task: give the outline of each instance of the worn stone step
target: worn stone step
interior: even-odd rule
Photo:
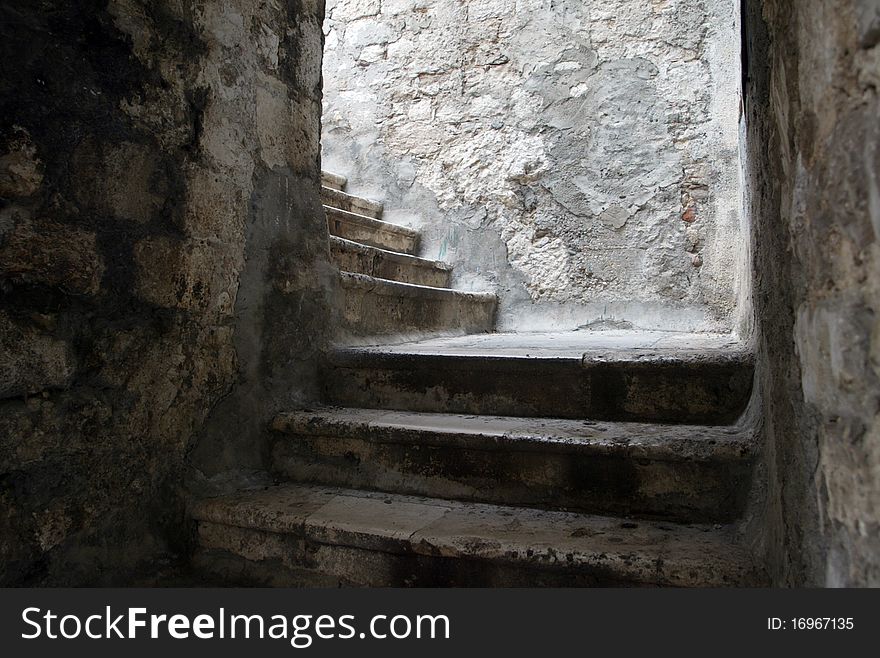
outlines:
[[[610,586],[615,585],[704,587],[764,585],[767,579],[747,552],[735,544],[731,528],[636,521],[618,518],[461,502],[306,485],[282,485],[256,491],[197,501],[190,510],[197,524],[198,546],[195,562],[202,569],[223,577],[226,582],[296,586],[305,584],[387,586]]]
[[[332,188],[326,186],[322,186],[321,193],[322,202],[327,206],[363,215],[376,219],[381,219],[383,212],[383,204],[372,200],[348,194],[340,190]]]
[[[348,272],[340,272],[343,301],[343,326],[349,333],[359,336],[377,336],[417,334],[423,332],[437,332],[474,333],[491,331],[494,325],[496,298],[494,294],[469,292],[404,283]]]
[[[390,346],[337,348],[330,352],[324,374],[325,402],[335,406],[489,415],[550,417],[595,420],[726,425],[733,423],[746,407],[752,387],[753,361],[751,354],[736,343],[705,335],[669,334],[651,332],[619,332],[616,343],[604,332],[571,332],[567,334],[508,334],[429,340]]]
[[[412,229],[325,205],[325,210],[330,234],[356,242],[379,248],[411,255],[415,254],[418,248],[419,240],[419,233]]]
[[[752,430],[745,427],[683,426],[404,412],[329,407],[325,410],[284,413],[276,417],[271,451],[273,472],[290,480],[463,500],[699,522],[727,522],[735,520],[744,509],[755,442]]]
[[[347,179],[343,176],[322,170],[321,175],[321,180],[322,186],[341,191],[344,190],[347,184]]]
[[[358,273],[389,280],[426,286],[445,288],[449,287],[452,270],[451,266],[444,263],[372,247],[331,235],[330,242],[331,254],[336,265],[343,271]]]

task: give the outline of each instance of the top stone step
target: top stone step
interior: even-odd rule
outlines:
[[[345,189],[347,182],[346,177],[322,170],[321,175],[321,180],[322,186],[341,191]]]

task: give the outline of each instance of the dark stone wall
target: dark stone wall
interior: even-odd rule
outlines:
[[[197,484],[229,471],[260,468],[262,431],[273,411],[309,401],[315,360],[328,324],[330,284],[325,225],[318,195],[323,0],[256,3],[246,0],[44,0],[0,3],[0,457],[0,584],[127,584],[186,551],[190,532],[185,521],[184,477]]]
[[[880,244],[880,104],[877,97],[880,84],[880,4],[874,0],[744,0],[744,21],[747,58],[746,103],[748,203],[753,223],[754,289],[759,388],[762,398],[766,449],[759,480],[767,485],[762,504],[756,509],[755,545],[767,559],[776,583],[787,585],[880,586],[880,338]]]

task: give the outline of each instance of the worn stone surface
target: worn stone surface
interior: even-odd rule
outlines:
[[[302,584],[303,571],[335,577],[338,584],[351,585],[519,586],[568,585],[750,586],[764,583],[763,573],[735,543],[729,528],[624,522],[615,518],[487,505],[301,485],[287,485],[197,502],[194,508],[202,549],[239,557],[232,568],[240,574],[250,572],[258,582],[266,577],[265,565],[275,568],[274,584]]]
[[[37,316],[29,321],[17,322],[4,313],[0,313],[0,398],[21,397],[55,389],[63,389],[69,384],[75,370],[75,366],[72,347],[62,338],[56,337],[57,327],[52,316]]]
[[[329,230],[331,234],[345,239],[376,247],[410,255],[415,254],[418,249],[420,234],[416,231],[410,228],[372,218],[367,216],[328,206],[325,208]]]
[[[334,262],[342,271],[363,274],[384,279],[433,287],[448,288],[451,276],[451,267],[441,262],[428,260],[372,247],[333,236],[330,240],[331,256]]]
[[[321,374],[327,403],[344,406],[471,414],[549,417],[622,421],[733,424],[746,408],[752,388],[753,362],[751,355],[727,336],[627,332],[573,332],[566,334],[496,334],[430,339],[396,345],[364,346],[333,349],[328,356],[328,366]]]
[[[0,425],[0,584],[122,584],[188,546],[182,492],[188,453],[195,481],[233,468],[260,465],[260,435],[283,401],[284,409],[309,394],[310,360],[325,335],[327,290],[332,283],[318,180],[322,1],[292,3],[90,0],[82,2],[3,3],[0,7]],[[232,407],[248,409],[230,424]]]
[[[751,459],[756,447],[751,427],[677,426],[383,411],[331,408],[282,414],[272,424],[278,434],[272,446],[272,471],[287,480],[492,503],[682,520],[688,522],[730,522],[739,518],[750,485]]]
[[[377,219],[381,219],[383,210],[382,204],[368,199],[351,195],[331,187],[323,186],[321,192],[322,201],[327,205],[331,207],[363,215]]]
[[[765,469],[757,480],[767,482],[766,502],[756,506],[756,538],[778,583],[841,586],[880,586],[880,368],[880,285],[880,99],[880,55],[878,23],[880,8],[876,0],[804,1],[764,0],[750,5],[746,23],[749,63],[746,114],[748,157],[748,194],[753,221],[754,283],[759,390],[763,398],[766,434]]]
[[[424,230],[424,256],[450,261],[456,268],[455,286],[499,292],[501,328],[564,329],[601,320],[625,321],[639,328],[719,330],[733,327],[742,259],[738,255],[741,214],[737,164],[738,46],[736,3],[718,0],[610,1],[487,0],[460,2],[330,0],[327,4],[323,149],[326,167],[348,176],[350,191],[385,200],[388,221],[410,222]]]
[[[469,292],[404,283],[348,272],[341,272],[342,304],[342,328],[350,336],[415,336],[433,333],[462,334],[484,333],[493,331],[497,301],[494,294]]]
[[[322,170],[321,177],[322,186],[343,192],[347,184],[347,179],[343,176]]]
[[[331,259],[340,271],[341,294],[339,298],[341,325],[340,339],[344,341],[380,336],[385,340],[397,341],[405,337],[436,333],[460,334],[493,331],[498,298],[492,293],[464,292],[450,289],[451,267],[440,262],[414,257],[420,245],[420,233],[414,229],[381,220],[384,207],[380,204],[323,185],[321,193],[329,229]]]
[[[81,295],[92,295],[99,290],[105,269],[103,256],[98,252],[97,236],[94,231],[64,224],[51,220],[33,218],[30,210],[22,206],[9,205],[2,210],[3,218],[0,228],[3,241],[3,259],[0,263],[0,272],[5,280],[27,285],[46,286],[63,290],[66,294]]]

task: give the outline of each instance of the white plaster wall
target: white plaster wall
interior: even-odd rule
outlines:
[[[741,205],[738,166],[739,51],[738,2],[729,0],[328,0],[325,25],[323,167],[350,177],[352,191],[386,201],[388,219],[423,229],[426,255],[454,263],[457,287],[496,290],[500,298],[500,329],[572,329],[581,325],[727,331],[736,317],[736,273],[741,267]]]

